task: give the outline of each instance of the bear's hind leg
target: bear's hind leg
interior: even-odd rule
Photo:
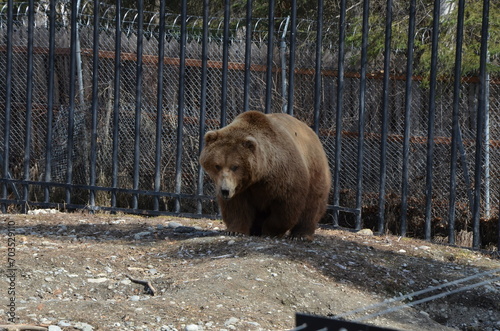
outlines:
[[[290,237],[294,239],[307,240],[313,241],[313,236],[318,224],[320,219],[325,211],[326,208],[321,204],[317,204],[316,206],[310,204],[303,212],[299,220],[295,226],[291,229],[290,233]]]

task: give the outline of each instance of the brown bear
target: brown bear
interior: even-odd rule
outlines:
[[[255,111],[250,111],[241,114],[229,125],[219,130],[207,132],[205,136],[205,146],[200,155],[200,163],[209,176],[215,181],[217,198],[222,213],[222,217],[228,232],[248,235],[283,236],[289,232],[290,237],[311,240],[319,221],[326,209],[331,183],[331,178],[327,158],[321,143],[314,131],[304,123],[287,114],[265,114]]]

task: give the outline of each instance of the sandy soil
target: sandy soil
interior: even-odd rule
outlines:
[[[392,236],[377,236],[324,227],[318,230],[313,243],[271,238],[225,236],[223,223],[219,221],[159,217],[151,218],[126,215],[46,213],[29,215],[3,215],[0,224],[1,283],[0,302],[1,324],[9,324],[9,318],[15,316],[14,323],[41,326],[53,331],[64,330],[289,330],[295,327],[295,312],[332,317],[415,292],[476,275],[473,279],[419,295],[414,295],[387,305],[344,316],[348,320],[361,320],[365,323],[402,330],[500,330],[500,262],[499,255]],[[14,264],[8,264],[10,238],[15,238]],[[442,293],[443,297],[418,304],[416,301]],[[406,304],[413,305],[387,313],[382,310]],[[13,297],[15,301],[14,315],[9,305]],[[13,285],[15,294],[9,293]]]

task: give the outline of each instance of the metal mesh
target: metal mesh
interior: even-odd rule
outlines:
[[[83,86],[69,80],[69,47],[70,41],[69,8],[59,7],[55,65],[55,104],[52,136],[50,140],[52,150],[51,181],[64,183],[67,179],[67,131],[70,84],[77,84],[75,116],[74,183],[89,184],[90,125],[93,31],[91,6],[85,3],[79,23],[79,35],[82,55],[81,68]],[[212,18],[209,23],[210,31],[206,118],[207,130],[220,127],[221,101],[226,104],[228,123],[243,110],[245,45],[244,20],[231,19],[227,100],[221,100],[222,18]],[[201,18],[191,16],[188,20],[188,38],[186,53],[181,194],[196,194],[197,187],[201,80],[201,49],[200,34]],[[111,185],[113,135],[114,69],[115,39],[114,8],[101,5],[97,151],[97,186],[107,187]],[[119,125],[119,188],[131,188],[133,184],[136,81],[137,26],[133,10],[128,10],[123,21],[121,40],[121,65]],[[154,179],[155,142],[157,107],[158,13],[146,13],[144,41],[140,135],[139,190],[152,190]],[[161,176],[161,191],[174,193],[177,137],[179,85],[179,17],[171,14],[167,19],[167,36],[165,48]],[[31,180],[43,180],[45,168],[47,120],[48,34],[47,8],[41,4],[36,10],[32,119],[29,172]],[[360,79],[356,72],[359,59],[348,57],[343,99],[341,172],[339,185],[342,205],[354,208],[354,192],[356,188]],[[25,6],[21,6],[16,16],[12,76],[12,103],[10,171],[14,178],[22,178],[25,141],[27,43]],[[438,221],[447,219],[450,168],[451,118],[453,91],[452,79],[442,78],[437,85],[434,165],[433,170],[433,219]],[[382,93],[382,64],[379,58],[371,63],[366,96],[365,149],[363,167],[363,208],[375,206],[379,187]],[[409,161],[410,207],[416,218],[421,218],[425,195],[428,108],[428,85],[424,79],[415,78],[412,87],[410,155]],[[390,88],[387,161],[388,165],[387,188],[388,204],[398,204],[402,183],[402,147],[404,126],[405,84],[403,68],[407,59],[397,51],[393,52]],[[460,102],[460,123],[463,151],[458,168],[457,206],[467,223],[470,207],[466,188],[473,182],[478,82],[475,78],[463,80]],[[337,97],[337,43],[336,24],[325,24],[321,97],[320,134],[333,169],[335,146],[334,138]],[[294,114],[312,125],[314,99],[315,21],[299,20],[294,95]],[[489,136],[485,151],[488,158],[482,171],[490,171],[484,182],[482,214],[486,217],[496,213],[499,201],[497,164],[500,160],[498,122],[500,85],[494,80],[490,80],[490,100]],[[250,109],[265,110],[265,68],[267,52],[267,20],[256,19],[253,26],[251,85],[249,91]],[[282,62],[283,40],[288,53],[289,34],[282,40],[285,19],[277,19],[273,61],[272,112],[281,112],[284,103],[282,69],[287,70],[288,63]],[[187,199],[181,202],[182,211],[194,212],[196,203]],[[109,205],[110,193],[99,191],[97,204]],[[2,7],[0,32],[4,41],[6,34],[5,7]],[[124,194],[118,204],[126,209],[131,205],[130,195]],[[203,204],[203,213],[216,213],[215,203]],[[152,200],[145,195],[140,202],[143,209],[151,208]],[[205,177],[204,195],[213,195],[213,188]],[[163,209],[173,210],[173,201],[165,197]],[[0,72],[6,73],[6,60],[4,56],[0,60]],[[83,189],[78,201],[86,205],[88,197]],[[5,104],[5,88],[1,88],[0,103]],[[32,200],[40,200],[40,192],[34,189]],[[398,208],[389,205],[388,212],[400,213]],[[359,50],[352,48],[346,54],[359,54]],[[4,117],[0,115],[0,126],[4,128]],[[59,189],[53,188],[53,195],[57,196]]]

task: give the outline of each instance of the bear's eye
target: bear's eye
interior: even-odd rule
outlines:
[[[215,169],[218,171],[219,171],[223,168],[219,165],[215,165]]]
[[[231,166],[230,170],[234,172],[238,170],[239,166],[235,165],[234,165],[232,166]]]

